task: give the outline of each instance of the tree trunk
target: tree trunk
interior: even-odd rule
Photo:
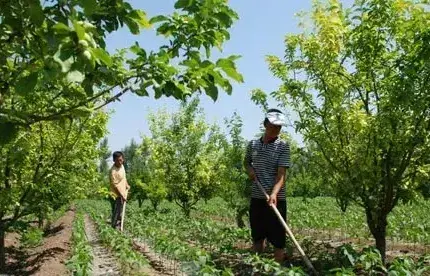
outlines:
[[[385,264],[386,254],[386,229],[382,230],[384,231],[377,231],[376,235],[374,234],[375,241],[376,245],[376,247],[379,251],[381,255],[383,264]]]
[[[366,210],[366,216],[368,225],[370,230],[372,234],[375,239],[375,245],[376,247],[379,251],[381,255],[382,261],[385,265],[386,253],[386,228],[388,223],[387,220],[387,214],[384,214],[378,213],[374,211]]]
[[[2,224],[0,224],[0,272],[6,272],[6,264],[5,247],[5,236],[4,225]]]
[[[188,207],[186,207],[183,209],[184,213],[187,218],[190,218],[191,208],[187,206]]]
[[[38,228],[41,229],[43,228],[43,219],[42,215],[39,215],[38,218]]]
[[[48,232],[51,228],[52,224],[52,219],[47,219],[46,221],[43,230],[44,228],[44,232]]]
[[[151,201],[151,202],[154,210],[157,211],[159,202],[155,200]]]
[[[143,204],[143,200],[140,198],[138,198],[138,202],[139,208],[141,208]]]

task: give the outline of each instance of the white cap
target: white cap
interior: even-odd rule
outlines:
[[[279,112],[271,112],[267,113],[265,118],[268,119],[268,120],[271,124],[281,126],[285,126],[286,124],[286,119],[284,114]]]

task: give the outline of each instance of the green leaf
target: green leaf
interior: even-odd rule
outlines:
[[[223,87],[229,96],[230,95],[231,95],[233,90],[232,85],[228,82],[226,82]]]
[[[101,48],[94,48],[96,49],[92,49],[92,53],[95,57],[101,61],[107,66],[109,66],[109,67],[113,65],[112,59],[111,58],[107,52]]]
[[[68,34],[71,30],[68,26],[60,22],[60,23],[55,24],[52,28],[57,34]]]
[[[155,99],[158,99],[163,95],[161,87],[156,87],[158,88],[154,88],[155,96],[154,94]]]
[[[69,60],[73,55],[74,53],[74,49],[66,48],[61,48],[59,52],[59,58],[63,61]]]
[[[96,0],[81,0],[80,3],[80,4],[84,9],[85,14],[88,16],[93,14],[97,9],[97,7],[98,5]]]
[[[161,34],[165,36],[169,36],[171,33],[172,27],[169,23],[165,22],[167,23],[164,23],[160,26],[157,28],[157,34]]]
[[[18,133],[18,127],[14,124],[10,122],[1,122],[0,120],[0,142],[3,146],[4,145],[14,139]]]
[[[218,20],[222,22],[224,26],[231,26],[233,22],[233,21],[232,17],[227,14],[223,12],[219,12],[215,14],[215,16]]]
[[[128,14],[129,19],[130,18],[134,21],[141,27],[145,28],[149,28],[152,26],[147,18],[147,17],[145,12],[141,10],[134,10]]]
[[[174,92],[174,97],[177,99],[183,99],[188,95],[190,94],[188,90],[184,85],[179,83],[175,83],[176,86]]]
[[[211,48],[209,44],[205,43],[204,48],[205,46],[205,51],[207,59],[208,58],[210,58],[211,50]]]
[[[73,53],[70,49],[66,48],[64,49],[62,48],[57,51],[57,52],[54,56],[54,61],[55,61],[60,64],[61,68],[61,72],[65,73],[69,71],[74,62]]]
[[[230,68],[226,67],[228,68],[222,68],[225,73],[231,78],[237,81],[238,82],[242,83],[243,81],[243,77],[240,73],[239,74],[235,68]]]
[[[33,92],[34,89],[37,83],[38,77],[38,73],[36,72],[34,73],[32,73],[29,75],[20,79],[19,80],[16,85],[15,88],[16,93],[22,95]]]
[[[141,48],[137,42],[136,43],[136,44],[130,47],[131,52],[133,52],[133,53],[138,55],[141,51]]]
[[[242,83],[243,81],[243,76],[238,72],[237,71],[235,65],[233,61],[229,59],[219,59],[217,62],[217,66],[223,70],[229,77],[237,81]]]
[[[74,24],[75,31],[79,40],[84,40],[85,38],[85,29],[82,25],[77,23],[77,22],[72,23]]]
[[[231,55],[227,58],[230,59],[228,60],[235,61],[241,58],[241,55]]]
[[[213,64],[211,61],[207,60],[206,60],[202,62],[201,65],[202,68],[206,68],[212,66]]]
[[[213,85],[215,84],[211,84],[207,87],[205,87],[206,94],[211,97],[214,101],[216,101],[218,97],[218,90],[217,86]]]
[[[71,112],[71,113],[76,116],[79,117],[87,116],[91,114],[92,112],[92,110],[86,107],[79,107],[75,109]]]
[[[87,94],[87,96],[92,96],[94,93],[92,81],[88,78],[87,79],[86,77],[82,83],[82,87],[83,86],[85,91]]]
[[[146,89],[142,87],[138,88],[140,89],[133,90],[134,93],[139,96],[144,97],[148,96],[149,95]]]
[[[175,9],[179,9],[189,7],[193,4],[193,0],[179,0],[175,3],[174,7]]]
[[[130,47],[131,52],[133,52],[133,53],[142,57],[145,59],[147,58],[147,54],[145,50],[139,46],[139,45],[136,41],[136,44]]]
[[[226,59],[222,58],[222,59],[217,60],[216,65],[221,68],[228,67],[235,67],[235,66],[234,62],[228,59]]]
[[[150,24],[154,24],[159,22],[168,21],[169,19],[169,18],[163,15],[157,15],[159,16],[152,17],[149,22]]]
[[[38,27],[42,25],[45,19],[43,10],[41,4],[39,0],[30,0],[29,3],[28,12],[29,12],[32,23]]]
[[[140,33],[139,25],[132,19],[128,17],[127,16],[124,20],[129,29],[132,34],[136,35]]]
[[[84,80],[85,76],[79,71],[75,70],[74,71],[70,71],[67,75],[67,79],[69,82],[73,82],[80,83]]]

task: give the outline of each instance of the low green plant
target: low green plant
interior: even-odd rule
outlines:
[[[37,227],[29,227],[24,230],[21,234],[20,240],[21,246],[28,248],[36,247],[42,244],[43,240],[43,234],[44,234],[43,230]]]
[[[80,276],[86,276],[91,274],[91,266],[93,258],[90,245],[86,236],[83,212],[78,212],[75,218],[73,223],[72,242],[72,254],[66,265],[73,275]]]

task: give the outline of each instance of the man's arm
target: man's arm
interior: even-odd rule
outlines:
[[[251,157],[252,151],[252,146],[251,142],[250,142],[247,147],[245,156],[244,161],[244,166],[249,177],[252,181],[254,181],[256,180],[255,171],[252,165],[252,155]]]
[[[285,182],[286,172],[286,167],[278,167],[277,175],[276,179],[276,183],[273,188],[270,197],[269,195],[268,203],[271,205],[276,205],[277,203],[277,196],[279,192],[283,186]]]
[[[287,169],[288,168],[290,167],[290,149],[288,144],[285,144],[285,146],[281,151],[278,161],[278,167],[276,179],[276,182],[272,190],[272,192],[268,200],[268,203],[272,205],[272,204],[276,205],[277,201],[277,196],[279,192],[283,186],[285,182]]]
[[[286,174],[286,167],[278,167],[278,170],[276,179],[276,183],[272,191],[272,195],[273,194],[277,195],[283,186],[285,182]]]

